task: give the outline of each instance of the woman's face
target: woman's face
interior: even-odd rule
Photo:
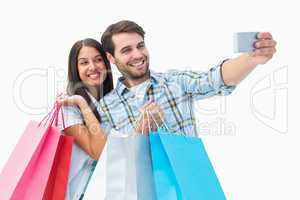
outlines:
[[[83,46],[80,51],[78,55],[77,63],[78,65],[78,70],[81,81],[82,80],[84,84],[91,86],[98,86],[102,84],[106,78],[107,72],[107,70],[105,64],[101,55],[98,50],[93,47]]]

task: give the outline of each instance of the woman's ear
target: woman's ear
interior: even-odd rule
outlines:
[[[115,64],[115,59],[114,59],[113,55],[108,52],[106,52],[106,55],[110,63]]]

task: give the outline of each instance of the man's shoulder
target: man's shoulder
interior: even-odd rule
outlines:
[[[155,76],[158,77],[159,81],[160,79],[162,83],[168,84],[172,83],[173,84],[181,84],[183,79],[187,79],[185,78],[188,77],[194,76],[198,73],[197,72],[189,70],[184,70],[170,69],[165,72],[159,73],[155,73]]]
[[[176,75],[180,75],[180,74],[185,72],[183,71],[182,71],[174,69],[169,69],[171,70],[168,70],[164,72],[157,72],[151,71],[152,76],[160,80],[168,82],[168,81],[172,81],[175,77]]]

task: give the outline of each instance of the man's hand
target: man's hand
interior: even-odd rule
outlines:
[[[147,102],[140,110],[141,114],[137,123],[136,131],[139,133],[146,134],[147,134],[152,130],[157,130],[159,127],[163,122],[164,114],[162,110],[156,103],[152,102]]]
[[[229,86],[237,85],[241,81],[259,64],[264,64],[272,58],[276,51],[276,41],[273,39],[271,34],[267,32],[261,32],[257,34],[257,41],[254,45],[255,47],[255,51],[250,53],[246,53],[242,54],[236,58],[225,61],[222,66],[221,70],[224,83]]]
[[[257,34],[257,41],[254,45],[256,49],[255,50],[252,54],[251,52],[252,60],[252,62],[257,65],[258,64],[264,64],[272,58],[276,51],[276,42],[272,37],[272,35],[268,32],[261,32]]]

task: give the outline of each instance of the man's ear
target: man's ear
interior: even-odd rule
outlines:
[[[116,63],[114,58],[112,54],[108,52],[106,52],[106,55],[110,63],[115,64]]]

